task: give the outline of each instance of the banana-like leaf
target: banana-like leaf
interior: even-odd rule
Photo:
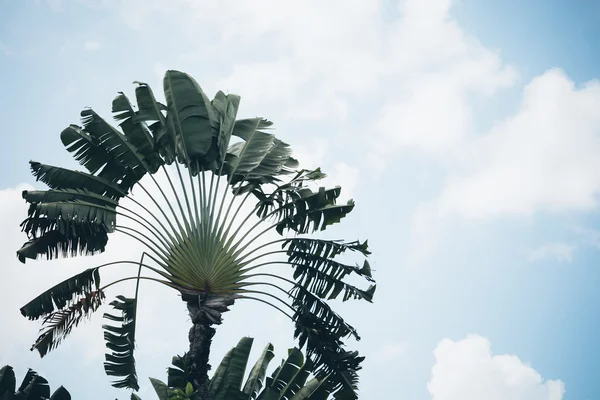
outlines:
[[[370,282],[374,282],[371,269],[367,260],[365,260],[362,267],[348,265],[334,261],[334,258],[348,250],[353,251],[357,251],[366,256],[370,254],[368,247],[367,241],[361,243],[358,241],[351,242],[306,238],[291,238],[282,243],[282,248],[287,248],[288,261],[296,265],[309,265],[310,267],[325,270],[334,275],[338,274],[342,270],[345,275],[354,273],[364,278]]]
[[[361,369],[360,364],[365,358],[358,356],[357,352],[344,351],[342,338],[352,335],[358,340],[360,339],[354,328],[349,325],[325,303],[301,287],[296,286],[293,306],[296,310],[294,317],[296,324],[295,336],[299,341],[300,348],[306,345],[307,355],[313,363],[316,377],[326,381],[320,391],[334,394],[335,399],[357,399],[358,378],[357,371]]]
[[[71,396],[69,392],[62,386],[61,386],[51,395],[49,400],[71,400]]]
[[[245,337],[239,341],[238,345],[229,351],[215,372],[213,377],[209,386],[209,390],[215,400],[228,400],[235,396],[240,392],[246,367],[253,341],[253,338]]]
[[[90,268],[63,281],[42,293],[21,308],[21,314],[31,320],[35,320],[48,315],[57,309],[60,310],[73,304],[74,298],[100,290],[100,277],[98,268]]]
[[[91,136],[79,126],[72,124],[63,130],[60,135],[62,143],[69,152],[74,154],[72,156],[92,174],[95,174],[103,168],[107,163],[111,163],[114,161],[107,152],[99,145],[99,141]]]
[[[226,159],[229,144],[235,124],[240,101],[240,97],[234,94],[226,95],[221,91],[218,91],[211,103],[215,110],[219,115],[219,134],[217,138],[217,144],[219,149],[218,160],[218,167],[221,168]]]
[[[256,208],[257,210],[256,215],[260,218],[266,218],[272,216],[279,220],[290,214],[290,205],[293,206],[293,202],[301,198],[299,194],[300,190],[303,189],[305,183],[309,181],[314,181],[322,179],[327,176],[321,172],[320,168],[313,170],[299,170],[294,177],[287,182],[276,187],[272,192],[268,194],[264,192],[261,186],[251,186],[252,193],[258,201]]]
[[[150,165],[146,162],[144,157],[134,144],[127,140],[125,135],[109,124],[91,109],[85,109],[81,112],[82,122],[86,131],[99,142],[102,147],[104,147],[111,157],[133,174],[137,180],[141,179],[145,173],[151,171]]]
[[[280,181],[278,176],[293,173],[299,164],[291,155],[292,151],[288,144],[263,131],[271,126],[272,122],[259,118],[237,120],[231,133],[245,141],[232,144],[228,150],[227,161],[228,166],[227,171],[233,184],[245,181],[250,183],[252,187],[267,183],[272,183]]]
[[[138,84],[135,90],[136,99],[138,107],[138,111],[135,118],[135,122],[145,121],[153,135],[154,145],[157,150],[167,164],[171,164],[175,159],[175,141],[174,132],[168,130],[163,112],[167,110],[166,106],[157,102],[151,89],[147,84],[140,82],[133,82]]]
[[[274,145],[276,139],[274,135],[262,131],[272,126],[272,122],[262,118],[250,118],[236,121],[232,132],[233,135],[243,139],[243,142],[238,142],[229,146],[226,163],[227,165],[226,171],[232,182],[238,182],[251,173],[255,169],[260,166],[269,151]]]
[[[210,101],[195,80],[187,74],[178,71],[168,70],[165,75],[163,82],[165,95],[167,102],[167,127],[173,131],[176,145],[175,149],[180,161],[188,166],[194,175],[201,170],[217,170],[217,161],[221,151],[219,147],[219,124],[218,115],[213,108]]]
[[[339,240],[327,240],[311,238],[291,238],[285,241],[282,247],[288,247],[288,253],[294,251],[301,251],[325,258],[331,258],[344,253],[347,251],[356,251],[365,256],[372,254],[368,249],[368,241],[360,242],[361,241],[346,242]]]
[[[154,389],[157,395],[159,400],[169,400],[169,389],[167,385],[163,382],[157,379],[151,377],[149,378]]]
[[[43,182],[53,189],[83,189],[115,200],[123,197],[127,195],[127,190],[112,182],[101,177],[78,171],[42,164],[38,162],[30,161],[30,165],[32,172],[36,179]]]
[[[40,376],[33,370],[29,369],[21,384],[21,385],[17,391],[14,395],[14,400],[21,399],[34,399],[45,400],[50,397],[50,389],[48,383],[46,379]]]
[[[308,378],[312,372],[313,368],[312,361],[308,359],[304,361],[304,362],[291,380],[287,383],[283,392],[283,398],[289,399],[295,395],[298,392],[303,389],[306,384]]]
[[[346,276],[351,273],[357,274],[372,282],[371,272],[366,259],[364,268],[344,264],[336,261],[332,258],[348,249],[365,253],[367,244],[358,242],[344,243],[345,242],[303,238],[293,238],[283,242],[282,248],[287,247],[288,262],[295,268],[293,278],[302,286],[321,298],[335,299],[340,293],[344,292],[343,301],[353,298],[366,300],[371,302],[375,289],[375,285],[371,285],[367,290],[362,290],[343,281]]]
[[[27,258],[36,260],[40,254],[49,259],[58,258],[60,253],[63,257],[74,256],[78,254],[92,255],[100,252],[104,252],[108,239],[106,230],[102,228],[95,230],[91,230],[87,227],[84,229],[77,229],[77,225],[72,227],[68,234],[62,233],[66,229],[58,229],[48,230],[40,236],[29,240],[17,251],[17,257],[24,264]]]
[[[278,224],[276,228],[281,235],[285,229],[290,229],[298,233],[307,233],[310,231],[323,230],[328,226],[338,222],[354,209],[354,203],[351,199],[344,205],[336,205],[336,200],[339,196],[341,191],[341,187],[337,186],[331,189],[320,188],[318,192],[314,192],[307,188],[297,190],[297,197],[280,208],[279,216],[283,218]]]
[[[186,352],[183,356],[174,356],[172,359],[172,363],[173,367],[169,367],[167,371],[168,378],[167,383],[169,387],[173,388],[177,387],[182,388],[186,386],[187,380],[187,374],[186,372],[189,368],[187,361],[188,361]]]
[[[29,217],[20,225],[30,238],[17,252],[18,259],[24,263],[27,258],[35,259],[40,255],[45,255],[48,259],[57,258],[60,253],[64,256],[82,254],[93,254],[104,251],[108,238],[106,234],[113,231],[116,221],[116,213],[117,199],[127,194],[117,185],[103,178],[77,171],[30,162],[34,176],[48,185],[53,190],[43,191],[23,191],[23,198],[30,203]]]
[[[25,222],[23,226],[23,230],[34,237],[39,233],[44,233],[52,226],[56,226],[60,228],[65,222],[69,229],[83,228],[87,228],[92,231],[101,230],[108,232],[113,232],[116,224],[116,211],[114,207],[110,206],[102,205],[74,199],[75,200],[48,202],[50,203],[32,203],[29,210],[30,217]],[[65,234],[69,232],[64,231]]]
[[[264,184],[281,182],[279,176],[293,173],[299,164],[291,155],[292,151],[289,145],[273,137],[268,149],[263,151],[263,155],[256,166],[249,170],[245,170],[237,168],[231,178],[232,184],[243,182],[247,182],[244,189],[241,193]],[[229,164],[234,166],[239,164],[239,155],[243,148],[244,144],[238,142],[230,147],[227,160]],[[227,170],[234,170],[233,166]]]
[[[19,390],[15,394],[16,380],[13,368],[9,364],[0,369],[0,400],[71,400],[70,393],[61,385],[50,397],[50,389],[47,381],[33,370],[29,369],[20,386]]]
[[[77,125],[71,125],[62,131],[61,135],[61,139],[64,145],[69,152],[73,153],[74,158],[87,168],[91,174],[95,174],[99,177],[119,186],[125,190],[130,190],[133,185],[137,182],[137,177],[110,155],[97,138],[90,136],[90,134]]]
[[[37,191],[32,191],[24,190],[22,193],[22,197],[29,203],[46,203],[72,201],[80,201],[94,204],[112,208],[116,208],[118,206],[118,202],[112,199],[89,191],[84,189],[58,189],[60,190]]]
[[[285,396],[291,382],[293,382],[304,366],[304,356],[296,347],[289,350],[287,359],[283,360],[281,365],[275,370],[271,377],[266,378],[265,390],[260,394],[257,400],[278,400],[289,397]]]
[[[330,272],[324,272],[309,265],[304,265],[296,264],[293,278],[302,286],[316,295],[321,298],[330,300],[337,298],[340,293],[344,292],[342,300],[346,301],[351,298],[356,299],[362,299],[372,303],[372,298],[376,289],[376,285],[370,285],[366,290],[362,290],[354,286],[347,283],[342,280],[346,274],[342,271],[335,275]]]
[[[16,379],[14,371],[12,367],[7,365],[0,369],[0,399],[11,399],[11,398],[15,391],[16,385]]]
[[[113,101],[112,108],[115,120],[119,121],[119,125],[128,141],[141,153],[150,168],[150,173],[155,173],[163,162],[159,154],[155,149],[154,140],[145,121],[141,119],[139,114],[134,111],[133,107],[127,97],[121,91]]]
[[[104,314],[105,319],[122,324],[119,326],[103,325],[106,347],[113,352],[105,354],[106,360],[104,364],[105,371],[108,375],[122,378],[112,383],[112,386],[118,388],[129,388],[138,391],[139,387],[135,364],[134,354],[135,342],[135,328],[137,299],[133,298],[127,298],[123,296],[117,296],[116,300],[109,304],[116,310],[121,311],[121,315],[116,316],[108,313]]]
[[[61,309],[46,316],[43,322],[43,327],[40,335],[34,344],[32,345],[31,350],[37,350],[42,358],[50,351],[58,346],[64,338],[68,336],[74,327],[75,327],[86,317],[90,316],[92,312],[96,311],[102,303],[105,296],[102,291],[98,290],[90,293],[85,293],[85,296],[64,309]]]
[[[252,369],[244,386],[243,390],[247,400],[255,400],[263,385],[269,363],[274,357],[274,349],[273,345],[269,343],[264,350]]]
[[[317,400],[311,397],[319,388],[322,384],[322,381],[317,378],[313,378],[296,392],[289,400],[306,400],[310,399],[313,400]]]

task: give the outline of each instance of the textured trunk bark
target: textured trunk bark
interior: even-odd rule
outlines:
[[[187,304],[188,311],[193,325],[189,332],[189,339],[190,345],[187,358],[189,369],[187,372],[189,381],[197,392],[195,399],[200,400],[212,400],[208,390],[210,381],[208,377],[208,372],[211,368],[209,363],[210,347],[215,331],[212,325],[219,325],[222,321],[222,313],[228,311],[228,307],[233,304],[235,300],[235,296],[231,295],[213,294],[201,294],[197,296],[187,295],[183,294],[182,298]]]

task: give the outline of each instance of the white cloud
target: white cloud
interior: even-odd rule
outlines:
[[[341,199],[352,199],[360,182],[360,170],[356,163],[350,166],[350,161],[339,161],[332,163],[327,163],[327,155],[329,148],[328,141],[321,139],[314,139],[306,145],[295,146],[294,153],[303,168],[312,169],[319,167],[327,174],[327,177],[318,183],[320,186],[331,187],[338,185],[342,187]]]
[[[102,43],[96,40],[86,40],[83,45],[84,49],[88,51],[95,51],[99,50],[102,46]]]
[[[449,339],[442,340],[434,351],[436,362],[432,369],[432,375],[428,385],[428,390],[433,400],[519,400],[523,399],[534,400],[562,400],[565,390],[564,383],[559,380],[543,380],[539,373],[513,355],[492,355],[490,341],[483,337],[471,335],[464,339],[456,342]]]
[[[500,88],[512,85],[516,80],[516,72],[512,67],[504,65],[497,54],[479,43],[475,38],[467,36],[450,14],[450,0],[420,1],[409,0],[400,4],[401,20],[393,28],[387,40],[390,44],[387,74],[392,78],[394,92],[383,109],[382,117],[375,126],[383,138],[377,142],[376,152],[388,154],[407,146],[438,154],[453,149],[470,133],[472,121],[471,108],[468,95],[474,93],[490,95]]]
[[[522,104],[517,114],[504,121],[483,137],[470,143],[467,148],[473,156],[470,172],[450,178],[439,198],[438,205],[444,213],[456,213],[467,218],[487,218],[505,214],[529,214],[536,211],[588,211],[597,205],[596,195],[600,188],[600,159],[596,156],[600,150],[600,83],[596,81],[589,82],[578,89],[561,70],[551,70],[531,81],[524,90]]]
[[[491,220],[506,215],[529,216],[541,211],[550,212],[589,211],[597,207],[600,188],[600,159],[596,156],[600,151],[600,82],[592,81],[578,87],[561,70],[552,69],[532,80],[524,89],[522,103],[516,114],[504,120],[483,136],[463,141],[460,153],[450,165],[449,175],[438,197],[422,204],[413,218],[412,229],[414,240],[421,243],[425,240],[435,240],[436,233],[429,228],[432,224],[440,227],[443,221],[455,217],[471,220]],[[424,238],[423,232],[430,237]]]
[[[561,262],[571,262],[573,258],[573,253],[577,246],[564,243],[550,243],[542,246],[531,251],[529,256],[529,260],[535,262],[540,261],[551,260],[555,260]]]

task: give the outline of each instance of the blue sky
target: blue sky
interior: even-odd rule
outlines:
[[[46,286],[82,268],[97,264],[118,252],[136,252],[125,244],[112,244],[104,257],[19,264],[13,253],[26,239],[17,231],[26,209],[19,196],[22,185],[40,186],[29,177],[29,159],[76,167],[59,141],[59,133],[68,123],[77,123],[79,110],[90,105],[108,117],[112,99],[120,89],[132,94],[132,80],[146,81],[159,93],[165,69],[180,69],[192,74],[209,94],[221,89],[241,95],[243,116],[263,115],[276,123],[277,135],[292,145],[305,165],[321,165],[333,184],[340,183],[357,202],[356,210],[328,235],[369,239],[373,252],[371,259],[379,283],[375,304],[340,304],[345,316],[360,330],[363,340],[355,346],[368,357],[360,377],[363,398],[401,398],[443,400],[499,399],[573,400],[597,398],[600,391],[598,376],[599,257],[600,239],[597,193],[600,185],[600,65],[600,6],[590,1],[500,2],[457,0],[342,2],[307,1],[301,6],[266,0],[248,3],[231,0],[222,3],[176,0],[170,8],[164,0],[0,1],[0,59],[3,94],[0,99],[6,153],[0,161],[1,240],[0,318],[7,322],[0,331],[0,364],[13,364],[22,374],[28,365],[45,374],[53,385],[63,384],[78,398],[91,389],[101,398],[126,398],[128,394],[111,389],[102,369],[103,347],[98,315],[42,361],[26,350],[36,336],[37,325],[22,320],[17,309]],[[172,355],[186,349],[187,322],[182,303],[167,292],[145,286],[148,308],[141,315],[137,357],[142,383],[149,376],[161,377]],[[280,356],[292,343],[292,326],[259,306],[237,303],[218,332],[213,351],[213,363],[244,334],[256,337],[258,347],[271,340]],[[263,327],[249,326],[248,317],[258,309],[270,323]],[[142,398],[152,398],[145,384]]]

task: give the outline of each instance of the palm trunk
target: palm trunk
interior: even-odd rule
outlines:
[[[219,325],[222,321],[222,315],[235,300],[235,296],[219,294],[203,293],[197,296],[183,294],[182,298],[187,304],[188,311],[193,325],[189,332],[189,338],[190,346],[187,354],[188,376],[188,380],[197,392],[196,400],[212,400],[208,390],[210,381],[208,377],[208,372],[211,368],[209,363],[210,347],[215,331],[214,325]]]

